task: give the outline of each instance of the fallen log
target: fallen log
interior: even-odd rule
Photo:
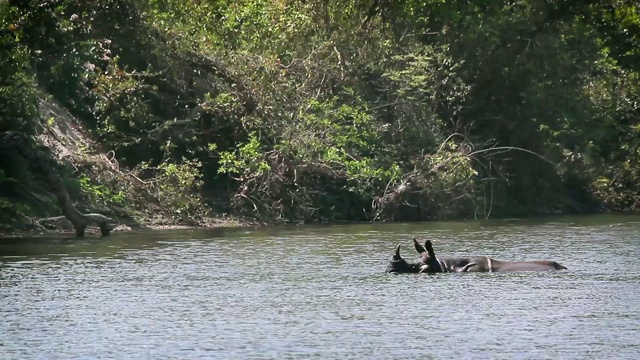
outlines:
[[[92,213],[84,214],[77,210],[73,204],[66,188],[61,178],[56,173],[52,164],[52,160],[48,158],[45,154],[31,146],[28,136],[22,133],[12,132],[0,133],[0,150],[12,150],[24,158],[36,164],[42,172],[47,174],[47,179],[51,188],[55,193],[58,205],[62,211],[63,215],[72,223],[75,229],[77,237],[83,237],[87,226],[97,224],[103,236],[107,236],[118,224],[118,222],[104,215],[96,213]]]
[[[61,209],[63,214],[73,225],[76,231],[76,237],[83,237],[86,227],[94,223],[98,225],[103,236],[109,235],[111,230],[117,226],[117,222],[110,218],[101,214],[95,213],[91,213],[83,214],[76,209],[71,200],[64,184],[60,178],[52,172],[49,172],[48,179],[51,186],[55,192],[58,204]]]

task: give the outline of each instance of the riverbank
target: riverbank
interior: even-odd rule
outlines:
[[[139,224],[120,224],[113,229],[112,232],[128,232],[144,230],[183,230],[196,229],[219,228],[229,228],[251,226],[256,226],[260,224],[253,222],[227,218],[212,218],[207,220],[204,224],[196,226],[184,225],[147,224],[143,225]],[[20,224],[18,228],[3,224],[0,228],[0,237],[27,237],[47,235],[67,235],[71,237],[75,236],[75,231],[71,223],[67,219],[58,220],[59,225],[54,227],[41,225],[39,223],[39,219],[33,219],[33,222]],[[85,236],[100,236],[100,229],[96,226],[90,226],[86,228]]]
[[[210,218],[244,217],[269,224],[404,221],[620,211],[640,212],[640,127],[637,122],[640,97],[640,13],[631,3],[603,1],[591,6],[568,2],[497,3],[492,6],[452,2],[373,2],[371,6],[336,1],[314,2],[214,2],[155,1],[82,2],[62,0],[53,2],[0,2],[0,223],[10,229],[29,228],[35,220],[59,215],[73,204],[80,214],[97,214],[123,223],[150,226],[209,226]],[[20,141],[7,145],[2,136],[20,133]]]
[[[58,173],[77,208],[87,212],[98,213],[112,218],[119,223],[111,231],[129,231],[141,229],[178,229],[232,227],[255,225],[256,221],[235,216],[222,212],[214,214],[212,209],[206,207],[203,200],[194,194],[180,192],[193,190],[174,186],[168,187],[161,182],[174,180],[171,176],[163,178],[148,176],[143,180],[143,175],[137,171],[120,167],[113,151],[104,151],[104,146],[93,139],[89,130],[58,101],[37,85],[39,121],[36,127],[36,136],[30,137],[19,136],[17,142],[34,158],[46,161],[33,161],[22,156],[5,141],[0,148],[0,160],[11,159],[19,176],[15,179],[4,179],[1,191],[5,198],[0,204],[0,236],[29,236],[47,234],[74,234],[74,226],[65,216],[57,216],[61,212],[56,203],[56,192],[46,180],[51,171]],[[192,206],[187,212],[171,200],[182,201],[181,195],[193,199]],[[87,235],[97,235],[101,232],[97,226],[88,226]],[[52,168],[42,168],[38,163],[51,163]]]

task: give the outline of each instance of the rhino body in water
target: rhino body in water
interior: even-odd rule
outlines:
[[[477,257],[443,257],[435,255],[431,241],[427,240],[423,247],[414,236],[413,240],[414,246],[419,255],[418,259],[413,263],[409,263],[400,256],[400,245],[397,246],[396,251],[391,260],[386,270],[387,273],[432,273],[455,272],[498,272],[531,271],[539,271],[562,270],[568,268],[554,261],[544,260],[522,261],[505,261],[493,259],[487,256]]]

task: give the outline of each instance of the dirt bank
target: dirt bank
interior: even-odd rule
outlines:
[[[56,190],[47,179],[51,178],[51,171],[65,184],[71,202],[79,212],[101,214],[115,220],[113,231],[134,231],[138,229],[177,229],[223,227],[234,227],[254,224],[250,221],[233,218],[222,212],[216,213],[203,207],[195,217],[175,210],[158,196],[160,190],[153,178],[145,178],[139,172],[121,167],[113,151],[104,150],[104,146],[93,140],[89,130],[61,104],[43,90],[39,90],[39,108],[41,120],[38,125],[35,136],[27,137],[18,144],[23,151],[17,151],[8,146],[0,148],[5,159],[15,158],[20,163],[24,163],[21,169],[22,177],[4,189],[11,202],[2,213],[10,215],[0,217],[0,236],[25,236],[52,233],[75,233],[71,222],[61,214],[59,205],[56,201]],[[88,226],[87,235],[100,234],[98,226]],[[45,156],[47,161],[33,161],[38,160]],[[25,146],[31,155],[25,155]]]

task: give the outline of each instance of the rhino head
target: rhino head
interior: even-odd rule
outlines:
[[[401,257],[400,252],[400,245],[397,246],[395,253],[390,261],[386,270],[387,273],[434,273],[443,272],[443,270],[435,255],[432,244],[430,240],[425,241],[424,246],[420,244],[414,236],[413,240],[414,246],[419,255],[416,261],[411,264]]]

